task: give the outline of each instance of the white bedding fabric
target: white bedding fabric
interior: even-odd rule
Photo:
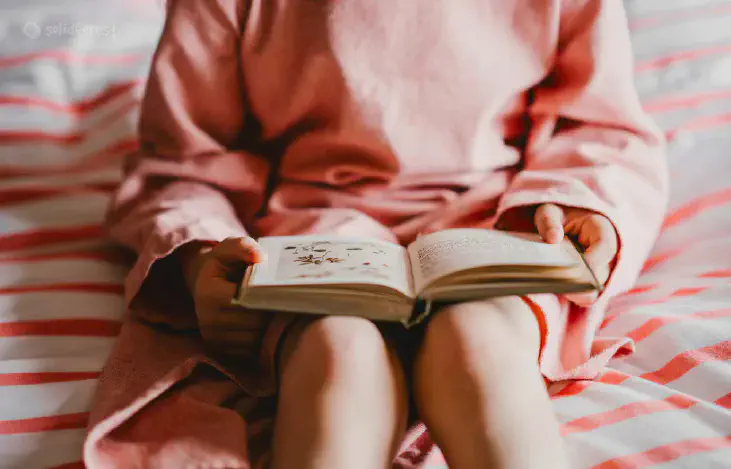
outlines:
[[[161,10],[158,0],[3,0],[0,6],[0,468],[82,468],[80,461],[84,427],[96,382],[123,315],[121,288],[126,266],[106,253],[100,226],[108,195],[119,175],[118,162],[134,145],[137,106],[150,56],[160,30]],[[611,370],[597,382],[554,387],[554,399],[577,469],[639,468],[700,469],[731,468],[731,0],[626,0],[635,42],[638,86],[646,107],[668,133],[673,189],[668,223],[636,290],[616,299],[602,335],[629,335],[637,340],[637,353],[611,362]]]

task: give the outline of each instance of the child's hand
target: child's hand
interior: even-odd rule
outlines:
[[[251,238],[230,238],[214,246],[192,243],[181,248],[183,267],[187,285],[194,299],[196,312],[202,337],[213,350],[226,355],[239,356],[250,356],[255,353],[254,349],[263,332],[267,322],[261,313],[243,311],[230,305],[237,288],[237,283],[247,265],[264,261],[264,254],[257,242]]]
[[[535,216],[535,223],[539,233],[547,243],[558,243],[563,239],[565,234],[575,236],[578,241],[585,249],[584,254],[587,262],[594,272],[600,282],[605,283],[608,279],[618,248],[618,237],[613,225],[606,217],[595,212],[577,208],[563,207],[553,204],[543,204],[537,210]],[[567,299],[580,306],[589,306],[597,299],[597,292],[567,295]]]

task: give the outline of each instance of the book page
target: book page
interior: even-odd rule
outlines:
[[[258,240],[267,255],[267,259],[264,263],[254,266],[249,281],[250,286],[318,285],[335,284],[359,284],[382,285],[396,290],[410,297],[414,295],[408,256],[404,248],[398,245],[375,239],[350,238],[329,236],[294,236],[290,237],[266,237]]]
[[[578,252],[568,240],[556,245],[545,243],[538,235],[513,233],[483,229],[451,229],[422,236],[409,246],[409,253],[413,270],[415,288],[418,293],[436,279],[459,271],[477,267],[506,266],[567,267],[583,262]]]

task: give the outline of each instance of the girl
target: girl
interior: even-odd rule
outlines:
[[[140,253],[126,286],[131,311],[101,381],[84,456],[88,468],[242,468],[269,460],[273,468],[389,468],[403,440],[410,414],[419,416],[452,468],[568,468],[568,462],[544,382],[593,378],[628,341],[594,338],[609,297],[632,285],[658,231],[666,203],[667,182],[662,138],[642,111],[633,84],[630,42],[620,0],[173,0],[154,60],[142,110],[140,151],[128,160],[124,180],[111,207],[109,222],[113,237]],[[380,237],[404,245],[421,233],[450,227],[479,227],[537,231],[551,244],[573,234],[586,249],[588,261],[607,283],[603,295],[509,297],[444,307],[419,331],[408,331],[347,317],[308,318],[227,308],[243,264],[266,262],[252,236],[321,233]],[[276,396],[276,417],[269,459],[261,457],[267,438],[242,403],[242,397]]]

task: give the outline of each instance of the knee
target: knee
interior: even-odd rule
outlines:
[[[428,325],[423,344],[422,356],[432,362],[431,366],[443,367],[446,371],[458,369],[467,370],[482,369],[493,364],[510,365],[519,360],[523,363],[527,360],[537,363],[540,343],[540,336],[538,323],[532,311],[520,298],[509,297],[486,301],[465,303],[447,307],[436,315]]]
[[[371,379],[375,373],[388,367],[388,351],[380,332],[372,322],[359,318],[331,316],[307,323],[294,333],[296,337],[288,358],[284,359],[283,372],[287,374],[288,368],[295,368],[316,381],[326,381],[349,382],[356,378]]]

